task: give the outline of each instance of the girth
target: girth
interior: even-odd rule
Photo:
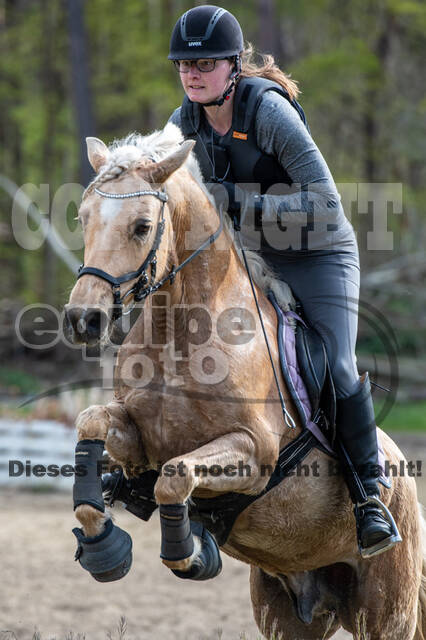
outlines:
[[[258,494],[252,495],[230,492],[214,498],[197,498],[193,496],[188,500],[190,520],[201,522],[215,537],[219,546],[223,546],[226,542],[236,520],[240,513],[256,500],[260,498],[276,486],[300,464],[312,449],[316,448],[331,455],[308,429],[304,429],[302,433],[281,450],[277,463],[266,487]]]

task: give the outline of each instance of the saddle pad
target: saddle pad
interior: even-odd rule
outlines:
[[[278,322],[278,344],[281,370],[286,384],[303,424],[316,438],[329,453],[335,455],[334,451],[326,437],[320,429],[317,424],[312,421],[312,411],[308,393],[299,368],[296,355],[296,348],[295,331],[290,322],[289,318],[294,318],[299,322],[303,322],[302,318],[293,311],[283,311],[277,302],[273,293],[269,291],[268,298],[273,305],[277,314]],[[385,463],[384,450],[378,436],[378,463],[382,470],[381,480],[384,485],[385,473],[384,474]]]
[[[272,292],[268,292],[268,297],[274,307],[277,314],[278,322],[278,344],[281,370],[287,387],[301,419],[303,426],[311,431],[327,451],[332,452],[332,449],[328,441],[317,425],[312,420],[312,409],[306,386],[302,378],[296,355],[296,345],[295,332],[290,323],[290,318],[294,318],[299,322],[304,322],[295,312],[291,311],[284,312],[278,304]]]

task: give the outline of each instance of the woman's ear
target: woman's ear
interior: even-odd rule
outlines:
[[[241,59],[239,55],[237,55],[234,61],[233,67],[230,74],[229,78],[233,80],[234,79],[241,74]]]

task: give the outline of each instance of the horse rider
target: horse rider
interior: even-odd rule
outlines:
[[[357,473],[367,496],[377,499],[354,506],[360,552],[373,555],[387,550],[395,544],[394,531],[379,502],[378,471],[378,446],[374,411],[368,374],[360,377],[357,369],[355,351],[357,333],[360,275],[359,254],[353,227],[345,216],[330,170],[310,134],[303,111],[296,99],[298,95],[297,84],[276,65],[272,56],[264,56],[261,65],[253,62],[251,45],[245,48],[240,24],[228,10],[211,5],[201,5],[187,11],[177,21],[171,36],[169,59],[173,61],[185,92],[183,103],[171,116],[170,121],[182,129],[184,137],[196,140],[194,149],[205,181],[224,195],[228,213],[248,244],[255,242],[264,260],[280,278],[289,284],[302,306],[305,317],[321,336],[325,345],[336,394],[336,424],[337,436]]]

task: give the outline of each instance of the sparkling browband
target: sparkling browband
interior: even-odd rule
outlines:
[[[102,191],[95,187],[94,190],[98,195],[109,198],[116,199],[122,199],[141,196],[146,195],[151,195],[155,196],[164,202],[167,202],[168,198],[167,194],[165,192],[152,190],[145,190],[133,192],[122,194],[110,193]]]

